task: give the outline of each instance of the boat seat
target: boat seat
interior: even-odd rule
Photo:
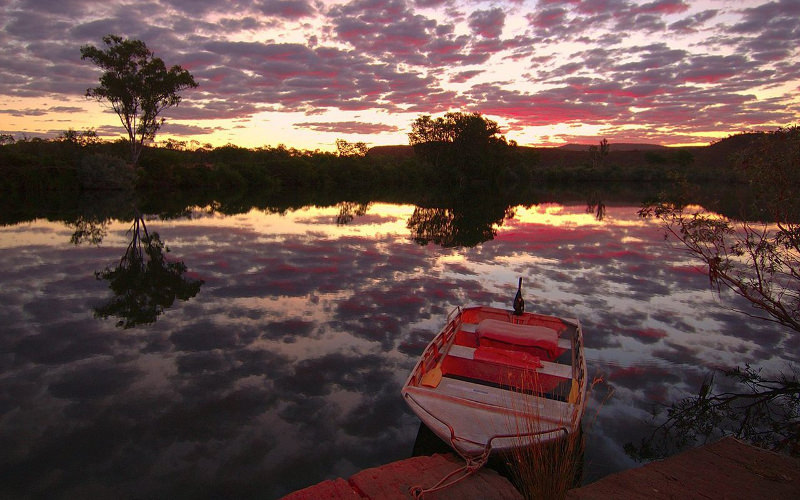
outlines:
[[[540,359],[540,367],[535,371],[542,375],[556,377],[562,379],[572,379],[572,367],[566,364],[549,362]],[[476,361],[475,354],[478,349],[456,345],[452,345],[445,359],[445,364],[447,364],[448,358],[455,359],[460,359],[466,361]]]
[[[457,336],[456,344],[464,345],[469,347],[478,347],[476,329],[477,331],[478,324],[472,323],[462,323],[456,335],[466,335],[475,336],[474,346],[472,341],[460,342]],[[571,349],[572,347],[570,338],[559,336],[557,341],[559,350],[563,352]]]
[[[539,357],[525,352],[517,351],[511,351],[492,347],[482,346],[475,349],[472,360],[480,362],[485,362],[501,364],[507,366],[520,369],[534,370],[543,367]]]
[[[532,348],[545,349],[553,360],[560,354],[558,342],[559,338],[558,334],[555,330],[543,326],[514,324],[507,322],[491,319],[485,319],[480,322],[475,329],[480,346],[491,346],[496,343]]]
[[[547,393],[554,391],[556,387],[572,378],[572,366],[563,364],[544,361],[537,356],[521,351],[511,351],[503,349],[483,346],[476,348],[452,345],[441,366],[442,372],[445,376],[456,377],[478,380],[488,383],[504,385]]]

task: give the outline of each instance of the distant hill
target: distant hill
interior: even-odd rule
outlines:
[[[617,166],[630,167],[646,164],[662,164],[677,161],[683,161],[689,153],[697,166],[711,165],[722,168],[730,166],[731,158],[736,152],[746,148],[760,135],[756,133],[747,133],[734,135],[705,146],[669,147],[657,144],[637,143],[609,143],[610,149],[606,163]],[[591,163],[590,144],[568,144],[558,147],[519,146],[520,150],[535,158],[538,164],[547,167],[570,168]],[[377,159],[392,159],[403,160],[415,157],[411,145],[396,145],[394,146],[377,146],[370,149],[367,156]]]
[[[413,148],[408,145],[394,145],[390,146],[376,146],[369,149],[368,155],[374,158],[401,158],[399,159],[414,157]],[[609,143],[611,152],[634,151],[660,151],[674,149],[666,146],[656,144],[636,143]],[[548,148],[529,146],[519,146],[524,149],[540,151],[545,150],[552,150],[586,152],[589,150],[590,144],[568,144],[561,146],[552,148]]]
[[[613,143],[609,142],[610,151],[649,151],[670,149],[666,146],[654,144],[638,143]],[[559,147],[557,149],[573,151],[587,151],[590,146],[596,146],[599,144],[567,144]]]

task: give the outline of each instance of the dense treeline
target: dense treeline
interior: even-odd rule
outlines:
[[[485,195],[506,197],[510,192],[524,192],[547,183],[622,182],[673,183],[677,179],[699,183],[733,183],[742,181],[741,172],[735,168],[733,158],[762,134],[740,134],[703,148],[648,151],[614,151],[614,144],[606,145],[604,150],[590,147],[585,151],[521,147],[492,136],[497,132],[490,122],[487,128],[477,127],[480,135],[488,145],[483,154],[448,155],[463,148],[457,141],[444,145],[440,138],[434,145],[412,141],[413,147],[380,148],[367,152],[362,142],[354,145],[338,140],[339,153],[298,150],[281,146],[250,149],[230,145],[214,148],[185,149],[183,144],[170,141],[165,146],[146,148],[136,168],[125,161],[129,149],[126,141],[101,142],[92,131],[78,132],[71,130],[52,140],[26,139],[14,141],[9,135],[0,140],[0,191],[25,195],[70,191],[131,190],[143,195],[168,191],[197,191],[214,195],[239,191],[258,192],[264,195],[315,193],[319,196],[331,195],[343,199],[361,199],[424,193],[432,199],[464,191],[477,191]],[[420,124],[426,126],[436,122],[423,119]],[[475,158],[479,158],[482,169],[475,165]]]
[[[334,153],[289,149],[281,146],[250,149],[233,146],[187,150],[165,147],[149,147],[143,154],[138,167],[132,167],[123,160],[129,151],[125,141],[101,142],[70,131],[56,140],[27,139],[0,146],[0,174],[3,180],[0,190],[30,192],[60,190],[90,190],[131,189],[152,191],[198,189],[209,191],[235,189],[294,190],[303,189],[351,191],[373,191],[390,185],[393,189],[446,189],[475,185],[501,190],[516,189],[543,182],[668,181],[679,175],[691,181],[739,181],[735,171],[731,169],[726,154],[701,165],[690,153],[613,152],[598,165],[589,152],[548,150],[510,146],[502,151],[501,161],[496,161],[478,177],[452,174],[459,168],[448,162],[446,168],[419,155],[388,155],[340,156]],[[704,158],[714,151],[702,151]]]
[[[282,146],[248,149],[229,145],[221,147],[186,150],[163,147],[147,147],[136,168],[124,162],[128,149],[125,141],[107,143],[96,141],[74,140],[75,134],[70,134],[71,138],[22,140],[0,146],[0,175],[4,178],[0,191],[37,192],[59,190],[109,190],[128,189],[147,191],[257,189],[270,191],[291,190],[361,190],[384,186],[417,188],[429,184],[430,168],[412,159],[375,159],[364,156],[339,156],[334,153],[289,149]]]

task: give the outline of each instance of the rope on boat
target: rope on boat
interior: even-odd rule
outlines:
[[[433,486],[426,488],[418,485],[410,487],[409,492],[414,499],[423,499],[425,494],[445,489],[469,477],[480,470],[488,462],[492,448],[492,440],[513,437],[517,438],[538,436],[560,431],[566,436],[570,433],[567,428],[562,426],[550,429],[518,434],[495,435],[490,437],[486,443],[482,452],[478,455],[472,456],[462,452],[455,442],[460,441],[475,444],[481,444],[465,438],[456,437],[454,428],[449,424],[431,413],[417,402],[409,393],[405,395],[424,411],[447,427],[450,432],[450,446],[465,461],[465,465],[449,473]],[[460,474],[457,478],[447,482],[451,477]]]
[[[465,458],[467,464],[449,473],[434,485],[428,488],[424,488],[420,486],[413,486],[409,491],[414,499],[423,499],[425,494],[431,493],[448,488],[472,475],[482,468],[488,460],[489,456],[489,452],[485,452],[477,457],[471,457]],[[453,480],[449,479],[457,474],[461,474]]]
[[[460,450],[455,441],[462,441],[474,444],[481,444],[474,441],[457,437],[454,428],[449,423],[442,420],[414,401],[416,404],[427,413],[447,427],[450,433],[450,445],[465,462],[465,465],[449,473],[434,485],[428,488],[424,488],[421,486],[412,486],[409,490],[412,497],[418,500],[424,498],[425,494],[445,489],[471,476],[483,467],[488,461],[492,448],[491,443],[494,437],[488,440],[480,454],[475,456],[468,455]],[[407,395],[410,399],[414,400],[413,396]],[[455,479],[449,480],[454,476],[459,475]]]

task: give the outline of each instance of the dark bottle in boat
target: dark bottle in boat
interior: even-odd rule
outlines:
[[[524,302],[521,291],[522,279],[523,278],[519,278],[519,283],[517,292],[513,302],[514,315],[522,315],[524,311]]]

